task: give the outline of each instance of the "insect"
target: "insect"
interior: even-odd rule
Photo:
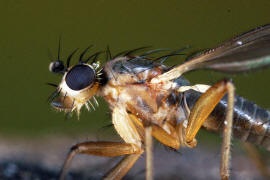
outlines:
[[[108,60],[101,69],[97,60],[100,52],[96,53],[85,59],[84,57],[90,46],[82,52],[76,65],[70,67],[70,62],[77,49],[68,56],[66,64],[59,58],[51,63],[49,68],[51,72],[62,74],[62,79],[59,85],[50,84],[57,88],[50,98],[52,107],[62,111],[79,113],[81,108],[85,106],[89,109],[98,104],[94,96],[102,96],[107,102],[112,112],[112,123],[124,142],[95,142],[90,141],[77,144],[71,148],[61,171],[60,180],[64,179],[73,158],[77,154],[85,154],[101,156],[117,156],[126,155],[114,168],[105,175],[103,179],[121,179],[132,167],[141,154],[146,152],[146,180],[153,180],[152,169],[152,136],[166,146],[176,149],[183,147],[188,147],[192,148],[196,146],[196,135],[201,127],[224,134],[221,153],[220,177],[225,180],[229,178],[229,164],[231,136],[262,146],[270,150],[270,112],[234,94],[234,84],[228,80],[222,80],[211,86],[201,84],[191,85],[182,75],[189,71],[200,69],[207,69],[232,73],[241,72],[263,68],[270,64],[270,25],[265,25],[238,36],[215,48],[196,55],[179,65],[169,68],[162,63],[171,56],[179,55],[184,49],[170,53],[158,58],[152,58],[154,53],[161,51],[161,49],[148,51],[141,54],[134,55],[140,48],[120,53],[112,57],[108,48],[106,52]]]

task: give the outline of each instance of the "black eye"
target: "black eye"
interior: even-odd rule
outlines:
[[[90,67],[86,65],[76,65],[68,72],[65,79],[66,81],[66,83],[70,89],[75,90],[80,90],[84,88],[85,88],[93,83],[95,79],[95,71]]]

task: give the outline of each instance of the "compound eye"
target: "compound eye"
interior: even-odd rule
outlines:
[[[95,71],[90,67],[86,65],[75,65],[67,74],[65,80],[68,87],[73,90],[80,90],[85,88],[92,84],[95,80]]]

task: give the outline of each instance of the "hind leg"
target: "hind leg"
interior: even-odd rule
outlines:
[[[221,151],[222,155],[220,169],[220,173],[221,179],[226,180],[229,178],[229,169],[230,147],[232,131],[233,116],[234,96],[234,86],[230,81],[224,80],[215,84],[211,87],[204,93],[201,96],[197,101],[194,106],[187,121],[182,122],[178,127],[180,143],[186,146],[191,147],[196,146],[196,141],[195,137],[201,127],[205,121],[224,95],[228,92],[228,103],[224,128],[223,137],[222,149]]]

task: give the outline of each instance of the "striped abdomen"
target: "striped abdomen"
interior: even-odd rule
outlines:
[[[234,137],[242,140],[243,141],[247,141],[253,144],[258,145],[264,147],[268,150],[270,150],[270,112],[243,98],[239,96],[235,96],[234,114],[234,118],[233,127],[234,128],[233,135]],[[226,113],[227,101],[227,96],[225,96],[216,107],[209,117],[203,125],[206,129],[217,132],[223,132],[223,127]],[[187,99],[188,106],[191,109],[200,95],[201,94],[195,91],[190,91],[185,94]]]

